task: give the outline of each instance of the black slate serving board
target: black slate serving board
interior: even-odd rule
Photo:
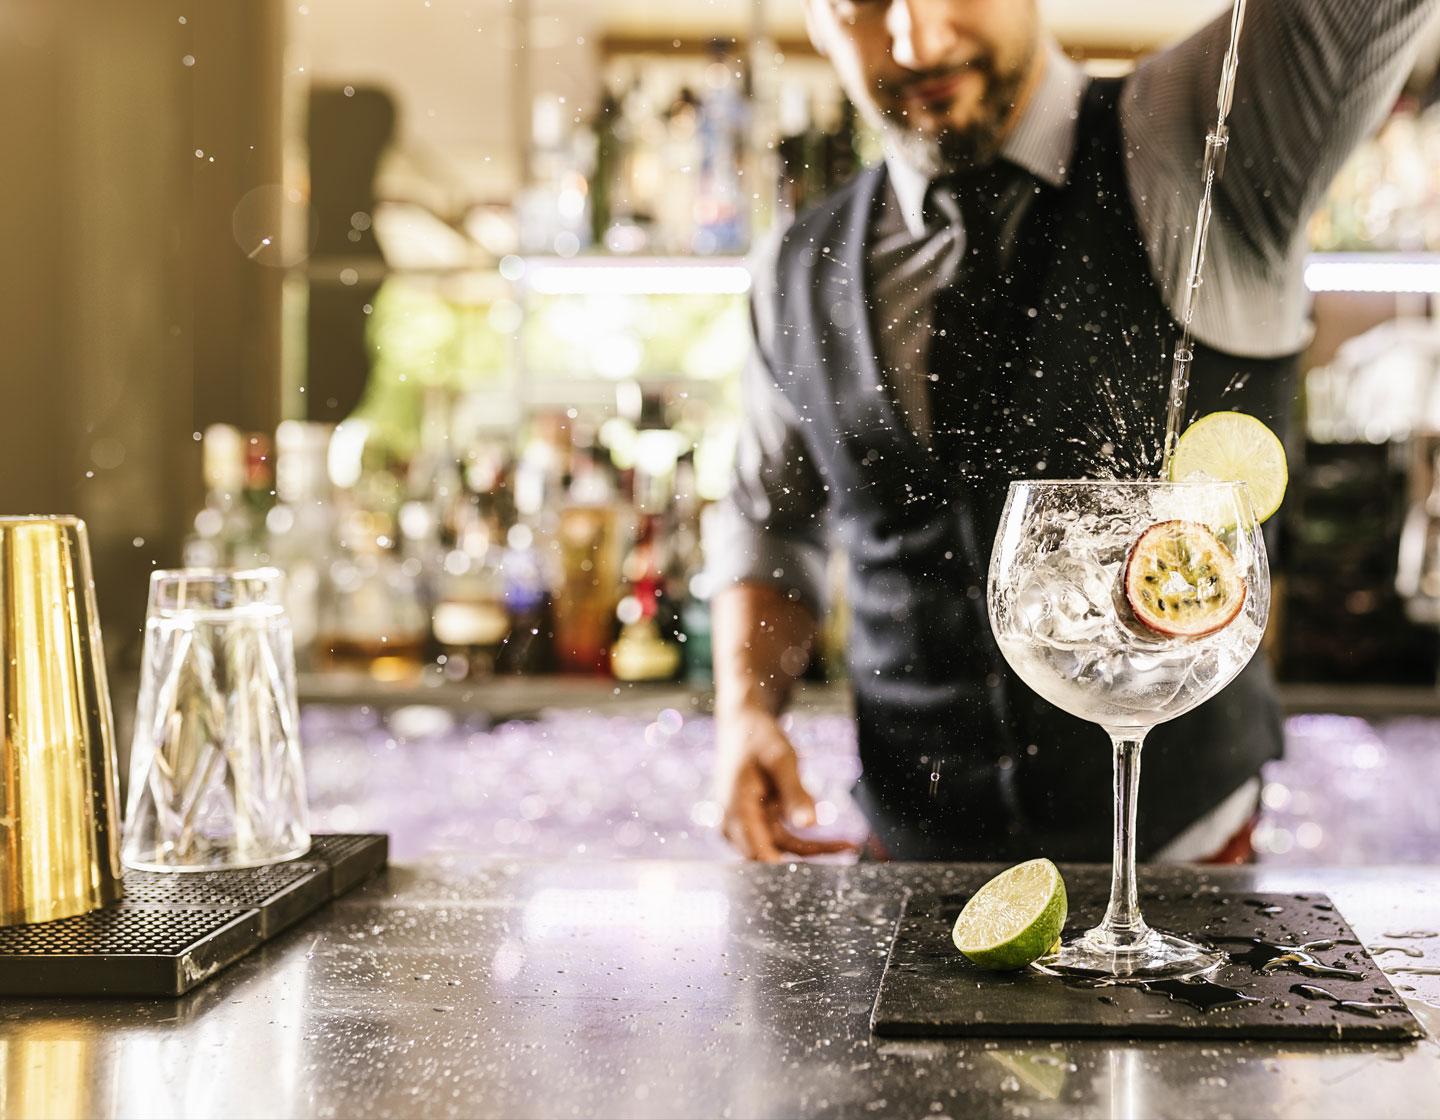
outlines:
[[[357,885],[388,862],[388,837],[372,834],[320,834],[302,859],[257,868],[198,873],[159,873],[125,870],[123,898],[114,906],[63,920],[0,928],[0,995],[95,997],[175,997],[183,995],[253,949]]]
[[[912,895],[904,904],[872,1014],[871,1027],[876,1035],[910,1037],[1102,1037],[1309,1040],[1411,1040],[1424,1037],[1424,1031],[1325,894],[1263,894],[1141,897],[1145,916],[1155,927],[1207,940],[1239,959],[1254,951],[1256,940],[1286,945],[1332,940],[1334,947],[1314,952],[1319,961],[1358,972],[1362,979],[1318,978],[1285,968],[1263,973],[1243,960],[1231,959],[1211,979],[1259,1001],[1200,1010],[1161,993],[1129,985],[1088,986],[1028,971],[995,974],[973,966],[954,948],[950,931],[969,894]],[[1072,899],[1066,937],[1096,925],[1103,912],[1104,901]],[[1297,984],[1322,988],[1336,999],[1296,993]],[[1387,1005],[1394,1010],[1346,1009],[1340,1002]]]

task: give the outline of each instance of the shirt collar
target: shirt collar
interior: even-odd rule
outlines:
[[[1079,103],[1088,79],[1081,68],[1064,54],[1053,40],[1047,40],[1042,48],[1048,56],[1042,78],[1021,115],[1002,145],[999,156],[1054,187],[1066,183],[1075,142]],[[926,229],[923,214],[929,179],[891,147],[885,157],[889,176],[908,231],[917,238]]]

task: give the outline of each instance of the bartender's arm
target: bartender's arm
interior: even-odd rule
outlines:
[[[824,530],[825,488],[808,455],[792,409],[776,388],[764,357],[764,293],[756,290],[756,340],[742,385],[744,405],[734,488],[707,528],[707,568],[721,586],[712,603],[717,742],[717,789],[724,811],[723,834],[746,858],[766,861],[843,851],[852,846],[843,842],[814,840],[795,833],[815,823],[815,803],[800,778],[797,755],[779,721],[794,684],[807,666],[824,600],[824,574],[827,550]]]
[[[815,824],[815,803],[800,778],[796,753],[778,720],[789,691],[808,656],[817,626],[813,612],[772,583],[746,582],[730,586],[715,598],[713,610],[718,766],[717,779],[724,806],[723,834],[747,858],[766,861],[846,850],[848,844],[804,838],[793,830]]]
[[[1274,356],[1302,350],[1309,340],[1308,295],[1303,280],[1307,220],[1356,144],[1385,118],[1412,66],[1425,24],[1440,8],[1440,0],[1250,0],[1242,36],[1226,163],[1217,187],[1204,293],[1196,306],[1195,333],[1201,340],[1226,351],[1251,356]],[[1188,263],[1207,131],[1214,126],[1222,61],[1229,36],[1230,14],[1227,10],[1196,34],[1143,63],[1126,86],[1121,108],[1131,193],[1156,275],[1177,315]]]

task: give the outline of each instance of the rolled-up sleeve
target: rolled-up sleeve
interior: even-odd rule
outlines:
[[[1301,349],[1309,340],[1308,295],[1303,282],[1306,222],[1338,170],[1360,140],[1385,118],[1413,62],[1423,27],[1440,9],[1438,0],[1251,0],[1242,36],[1225,171],[1217,186],[1205,286],[1195,310],[1195,336],[1227,352],[1271,357]],[[1172,310],[1179,316],[1185,290],[1207,133],[1215,124],[1220,74],[1230,35],[1230,13],[1223,13],[1198,33],[1141,65],[1127,85],[1122,108],[1131,194],[1156,274]]]
[[[704,532],[706,571],[715,590],[742,582],[768,582],[797,597],[819,615],[827,605],[825,572],[828,549],[826,525],[827,489],[806,446],[794,408],[776,386],[769,355],[773,329],[775,243],[758,252],[751,264],[753,282],[751,300],[752,348],[741,379],[742,411],[732,486],[726,498],[707,514]]]

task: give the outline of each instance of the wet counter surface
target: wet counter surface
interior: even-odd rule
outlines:
[[[867,1022],[905,890],[963,891],[982,881],[987,869],[957,865],[758,866],[691,862],[499,862],[478,857],[449,857],[391,869],[179,1002],[0,1001],[0,1116],[550,1116],[1259,1117],[1440,1116],[1440,869],[1164,871],[1141,882],[1156,890],[1327,891],[1425,1023],[1432,1039],[1407,1045],[1012,1040],[894,1041],[872,1038]],[[1068,872],[1072,893],[1098,888],[1103,871]]]

